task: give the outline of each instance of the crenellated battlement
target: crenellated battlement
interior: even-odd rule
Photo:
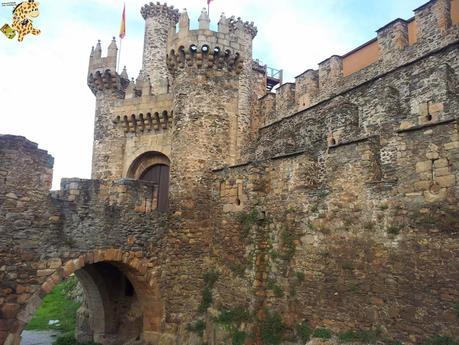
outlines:
[[[87,82],[89,87],[95,95],[99,91],[111,91],[115,93],[120,97],[122,96],[129,83],[129,79],[125,68],[121,74],[116,73],[117,61],[117,54],[118,50],[114,36],[107,50],[107,56],[102,56],[101,40],[99,40],[95,48],[92,48],[90,55]]]
[[[238,52],[233,52],[229,49],[222,50],[220,47],[216,47],[212,48],[205,44],[199,47],[195,44],[192,44],[188,47],[180,46],[176,52],[173,48],[167,56],[167,65],[169,70],[173,75],[178,69],[193,66],[194,66],[200,69],[215,69],[220,70],[224,69],[228,71],[238,74],[242,71],[243,65],[243,60]]]
[[[218,32],[209,30],[210,24],[210,19],[205,9],[203,9],[198,19],[199,25],[199,29],[195,30],[190,30],[190,20],[185,8],[180,15],[178,28],[178,32],[174,32],[170,37],[168,43],[168,52],[174,50],[176,53],[183,48],[186,54],[191,46],[202,47],[212,47],[220,51],[225,52],[229,51],[232,53],[241,55],[244,59],[251,58],[251,44],[254,37],[256,36],[257,30],[253,23],[245,22],[233,16],[228,18],[222,14],[218,23]]]
[[[156,132],[164,131],[168,129],[172,123],[172,119],[173,113],[172,111],[162,110],[164,111],[158,111],[151,113],[151,112],[127,115],[122,116],[118,115],[114,118],[113,122],[114,124],[122,127],[125,133],[133,133]]]
[[[173,24],[177,23],[179,16],[179,10],[174,8],[174,6],[168,6],[166,3],[162,4],[159,2],[155,3],[151,2],[145,5],[141,9],[141,14],[144,19],[155,17],[161,17],[170,20]]]
[[[105,91],[112,92],[118,97],[123,97],[124,93],[129,83],[128,79],[124,78],[117,73],[110,70],[103,71],[105,72],[98,71],[89,74],[87,82],[89,87],[95,96],[100,90],[101,92]]]
[[[390,71],[398,67],[409,63],[431,52],[455,43],[459,40],[459,10],[459,0],[433,0],[414,10],[415,16],[408,20],[398,18],[377,30],[377,37],[361,46],[342,56],[334,55],[319,63],[318,71],[309,69],[295,78],[295,102],[289,110],[284,107],[275,107],[283,110],[283,114],[277,114],[274,118],[281,118],[310,107],[322,101]],[[283,98],[280,94],[278,98]]]
[[[102,51],[101,42],[99,39],[95,48],[92,46],[89,62],[88,74],[94,74],[97,70],[102,72],[106,70],[110,70],[115,71],[117,66],[117,56],[118,50],[115,38],[114,36],[111,42],[107,49],[107,55],[102,57]]]
[[[253,20],[252,22],[244,21],[239,17],[237,18],[234,16],[227,18],[223,15],[222,15],[219,22],[219,31],[225,27],[228,27],[228,31],[236,33],[239,32],[243,32],[250,35],[252,39],[256,36],[258,31],[256,26],[255,26]]]

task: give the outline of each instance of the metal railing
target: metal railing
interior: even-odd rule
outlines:
[[[281,68],[280,70],[276,69],[266,66],[267,76],[269,78],[275,79],[280,81],[280,83],[282,83],[283,75],[283,71]]]

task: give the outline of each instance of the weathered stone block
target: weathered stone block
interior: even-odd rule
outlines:
[[[54,258],[49,260],[48,261],[48,265],[47,263],[48,268],[52,269],[56,269],[60,267],[62,264],[62,260],[59,258]]]
[[[425,161],[417,162],[416,165],[416,172],[419,173],[425,172],[427,171],[431,171],[432,167],[432,161],[428,160],[429,161]]]
[[[443,158],[442,159],[438,159],[434,161],[434,167],[437,168],[441,168],[448,167],[449,164],[447,159]]]
[[[37,276],[40,277],[45,277],[51,275],[54,271],[54,269],[44,269],[42,270],[38,270],[37,272]]]
[[[14,319],[19,311],[21,309],[20,308],[19,304],[15,303],[4,303],[1,308],[0,310],[1,312],[1,317],[5,319]]]
[[[435,178],[435,181],[442,187],[450,187],[455,185],[456,180],[454,175],[447,175],[445,176],[439,176]]]
[[[430,188],[431,182],[429,181],[419,181],[415,183],[415,189],[420,191],[424,190],[428,190]]]
[[[452,142],[444,144],[444,148],[447,150],[458,149],[459,147],[459,141],[454,141],[456,142]]]
[[[442,176],[449,175],[451,173],[449,168],[447,167],[443,167],[445,168],[438,168],[434,170],[435,177],[436,176]]]

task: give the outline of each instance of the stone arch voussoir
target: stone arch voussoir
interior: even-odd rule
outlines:
[[[45,280],[41,285],[39,290],[32,295],[29,300],[19,311],[16,318],[17,320],[14,327],[10,329],[4,345],[19,345],[22,331],[30,320],[37,309],[41,304],[44,297],[58,284],[68,277],[86,266],[101,262],[105,262],[110,263],[117,267],[131,282],[143,303],[146,306],[144,310],[144,334],[155,335],[161,333],[164,311],[164,307],[161,301],[160,289],[157,283],[153,272],[148,266],[148,260],[144,258],[143,252],[124,251],[120,249],[112,248],[91,251],[80,255],[65,261],[51,273],[48,274]]]

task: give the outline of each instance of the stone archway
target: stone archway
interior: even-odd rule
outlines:
[[[156,151],[148,151],[138,156],[131,164],[127,172],[127,177],[136,179],[151,183],[154,185],[154,191],[156,203],[155,208],[162,212],[166,212],[169,207],[169,194],[170,172],[170,159],[165,155]]]
[[[35,293],[17,315],[17,321],[14,328],[9,329],[9,333],[4,344],[11,345],[19,345],[21,337],[21,333],[41,303],[43,298],[58,284],[74,273],[79,279],[87,295],[89,307],[95,311],[94,330],[96,340],[103,343],[104,336],[111,333],[116,325],[110,314],[112,306],[108,290],[117,291],[113,287],[113,282],[107,282],[107,289],[104,289],[102,280],[108,276],[101,273],[105,269],[113,272],[117,271],[128,280],[135,292],[138,307],[141,311],[141,332],[140,337],[146,341],[154,341],[158,339],[162,329],[162,323],[164,312],[164,307],[161,301],[160,291],[153,274],[148,268],[148,261],[144,259],[142,252],[124,252],[119,249],[108,249],[104,250],[98,250],[81,255],[73,259],[66,261],[52,273],[48,277],[41,286],[39,291]]]
[[[133,160],[127,172],[127,177],[129,178],[138,179],[144,174],[146,170],[152,166],[157,165],[163,165],[170,166],[170,159],[164,154],[160,152],[154,151],[149,151],[143,153]]]

